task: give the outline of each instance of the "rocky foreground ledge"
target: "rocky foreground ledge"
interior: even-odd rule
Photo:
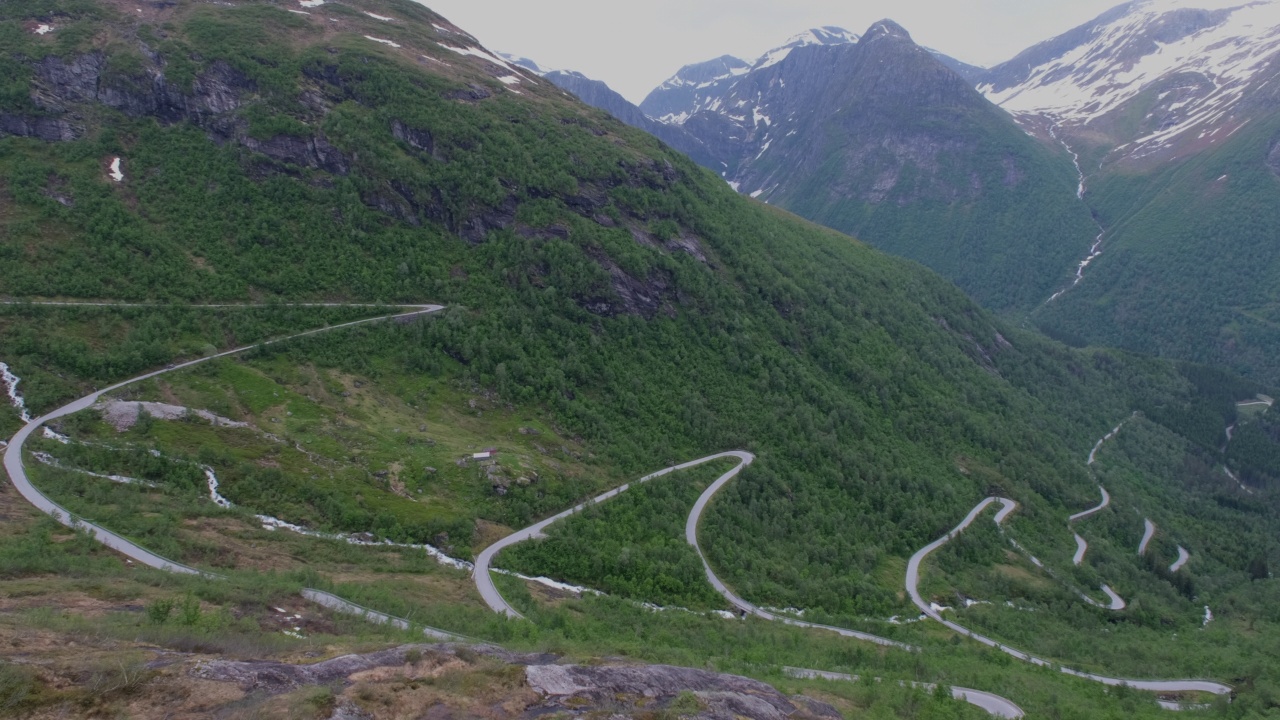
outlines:
[[[347,720],[401,716],[416,689],[461,688],[486,707],[488,717],[584,716],[605,713],[612,717],[629,717],[661,711],[709,720],[734,720],[745,717],[755,720],[841,720],[841,715],[833,706],[803,697],[788,697],[766,684],[749,678],[694,669],[657,665],[609,665],[583,666],[560,664],[554,655],[513,653],[497,647],[450,644],[415,644],[366,654],[348,655],[312,664],[217,660],[198,663],[189,674],[202,681],[234,684],[244,693],[278,695],[317,687],[342,688],[333,705],[331,720]],[[418,709],[422,717],[445,718],[474,715],[476,708],[450,707],[443,697],[426,692]]]

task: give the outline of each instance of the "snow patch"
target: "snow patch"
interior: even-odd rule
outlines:
[[[325,4],[326,0],[299,0],[299,5],[305,8],[312,8],[320,6]]]
[[[1204,606],[1204,615],[1203,619],[1202,626],[1206,626],[1214,620],[1214,616],[1209,606]]]
[[[390,46],[394,48],[399,48],[403,46],[393,41],[386,39],[365,35],[364,37],[369,40],[380,43]]]
[[[375,19],[386,22],[393,22],[396,20],[394,18],[378,15],[371,12],[365,11],[364,14]]]
[[[498,78],[499,81],[507,85],[517,85],[521,82],[519,78],[515,76],[504,76]]]
[[[513,72],[517,72],[516,68],[509,63],[494,55],[484,50],[474,47],[455,47],[441,43],[441,47],[448,50],[461,55],[478,57],[498,66],[505,68]]]
[[[40,24],[37,28],[33,30],[33,33],[42,36],[47,34],[53,31],[55,29],[51,26],[46,24]]]
[[[121,158],[115,157],[110,166],[109,173],[109,177],[117,183],[122,182],[125,178],[121,168]]]

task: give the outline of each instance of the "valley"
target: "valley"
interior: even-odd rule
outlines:
[[[1061,341],[1092,321],[1074,309],[1112,288],[1106,269],[1135,248],[1133,219],[1173,200],[1142,177],[1088,173],[1100,151],[1064,125],[1061,146],[982,97],[978,69],[916,45],[902,26],[880,21],[862,35],[822,27],[750,63],[727,58],[687,70],[653,99],[689,154],[563,92],[568,81],[617,102],[584,76],[542,74],[497,53],[426,6],[405,0],[177,2],[127,7],[111,0],[16,0],[0,7],[0,253],[0,426],[9,483],[0,492],[0,676],[0,707],[16,717],[409,718],[574,716],[819,718],[1166,717],[1171,708],[1206,717],[1267,717],[1280,673],[1274,600],[1280,452],[1267,371],[1145,347]],[[1260,142],[1253,123],[1219,147]],[[892,257],[838,229],[928,264]],[[721,96],[741,115],[717,118]]]

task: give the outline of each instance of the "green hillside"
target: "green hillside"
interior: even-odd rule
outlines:
[[[985,567],[1016,562],[981,548],[930,574],[927,590],[943,600],[978,581],[1049,612],[1072,599],[1067,587],[1118,577],[1143,611],[1111,615],[1072,604],[1095,621],[1071,643],[1052,643],[1064,631],[1046,620],[1016,637],[1030,649],[1085,668],[1157,676],[1207,672],[1243,687],[1238,708],[1267,708],[1280,665],[1266,597],[1275,582],[1248,569],[1280,562],[1267,433],[1236,463],[1256,487],[1245,491],[1218,471],[1220,430],[1238,421],[1236,403],[1267,388],[1228,375],[1106,350],[1076,350],[1004,324],[935,273],[741,196],[679,154],[535,79],[475,55],[476,42],[424,7],[404,0],[347,0],[306,10],[265,1],[129,7],[75,0],[27,0],[0,5],[6,84],[0,103],[0,295],[18,300],[149,301],[165,308],[0,306],[0,350],[36,414],[151,367],[272,336],[381,313],[374,308],[297,308],[291,302],[443,303],[440,315],[313,336],[166,375],[121,391],[117,397],[203,408],[246,427],[143,417],[128,430],[109,426],[102,411],[85,411],[58,424],[71,443],[41,437],[28,446],[65,466],[26,460],[38,485],[70,509],[182,561],[228,573],[236,592],[177,578],[146,582],[224,605],[264,603],[304,586],[332,589],[384,611],[514,647],[715,667],[774,678],[781,664],[825,663],[824,667],[1017,693],[1030,712],[1075,717],[1157,715],[1155,704],[995,657],[931,624],[888,626],[887,617],[914,612],[901,590],[906,557],[950,529],[983,497],[999,494],[1024,506],[1010,531],[1066,575],[1052,591],[993,581]],[[616,562],[580,562],[581,544],[514,553],[508,564],[610,589],[613,598],[547,599],[503,578],[533,623],[506,622],[486,611],[464,573],[435,566],[419,553],[367,548],[260,528],[259,513],[320,531],[436,545],[463,559],[510,531],[660,467],[729,449],[752,450],[759,459],[717,499],[702,524],[703,544],[721,576],[743,596],[926,646],[924,654],[881,653],[819,633],[640,610],[626,599],[715,606],[708,589],[647,585]],[[637,560],[688,583],[700,581],[670,518],[644,525],[643,512],[687,512],[686,490],[656,489],[618,501],[617,538],[597,548],[635,547]],[[1118,508],[1098,530],[1098,561],[1072,571],[1065,516],[1096,503],[1098,477],[1084,462],[1096,440],[1136,411],[1144,430],[1111,481]],[[108,585],[127,569],[87,548],[7,541],[0,577],[22,579],[69,575]],[[1148,506],[1181,542],[1206,557],[1195,600],[1123,545]],[[1128,653],[1173,631],[1188,635],[1183,655],[1138,668]],[[951,707],[912,715],[894,692],[856,707],[886,716],[955,718]],[[1224,657],[1209,648],[1255,632],[1250,657]],[[1224,612],[1212,634],[1195,635],[1205,601]],[[127,475],[153,484],[114,485],[68,468]],[[231,509],[210,503],[205,472],[216,472]],[[1113,626],[1119,649],[1100,658],[1087,652]],[[489,446],[500,451],[497,467],[468,464],[466,457]],[[1213,521],[1179,521],[1209,501]],[[26,29],[35,18],[57,27],[44,36]],[[0,429],[17,430],[17,411],[6,408]],[[199,304],[261,303],[253,312]]]
[[[1142,352],[1221,365],[1270,383],[1280,377],[1280,367],[1273,351],[1280,339],[1276,324],[1277,262],[1274,228],[1280,224],[1280,182],[1270,157],[1277,129],[1276,121],[1249,125],[1230,140],[1185,160],[1155,171],[1114,171],[1090,191],[1090,201],[1097,205],[1101,220],[1108,229],[1104,255],[1090,268],[1087,282],[1036,314],[1035,321],[1049,331],[1095,343],[1129,348]]]

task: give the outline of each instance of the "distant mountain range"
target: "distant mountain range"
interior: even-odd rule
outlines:
[[[576,72],[547,74],[557,85],[681,150],[741,191],[935,268],[991,308],[1029,314],[1043,329],[1074,344],[1097,342],[1226,365],[1276,381],[1280,373],[1280,258],[1280,81],[1280,0],[1142,0],[1123,4],[994,68],[977,68],[916,45],[904,29],[885,20],[861,36],[837,27],[812,28],[753,61],[727,56],[685,66],[636,106]]]

